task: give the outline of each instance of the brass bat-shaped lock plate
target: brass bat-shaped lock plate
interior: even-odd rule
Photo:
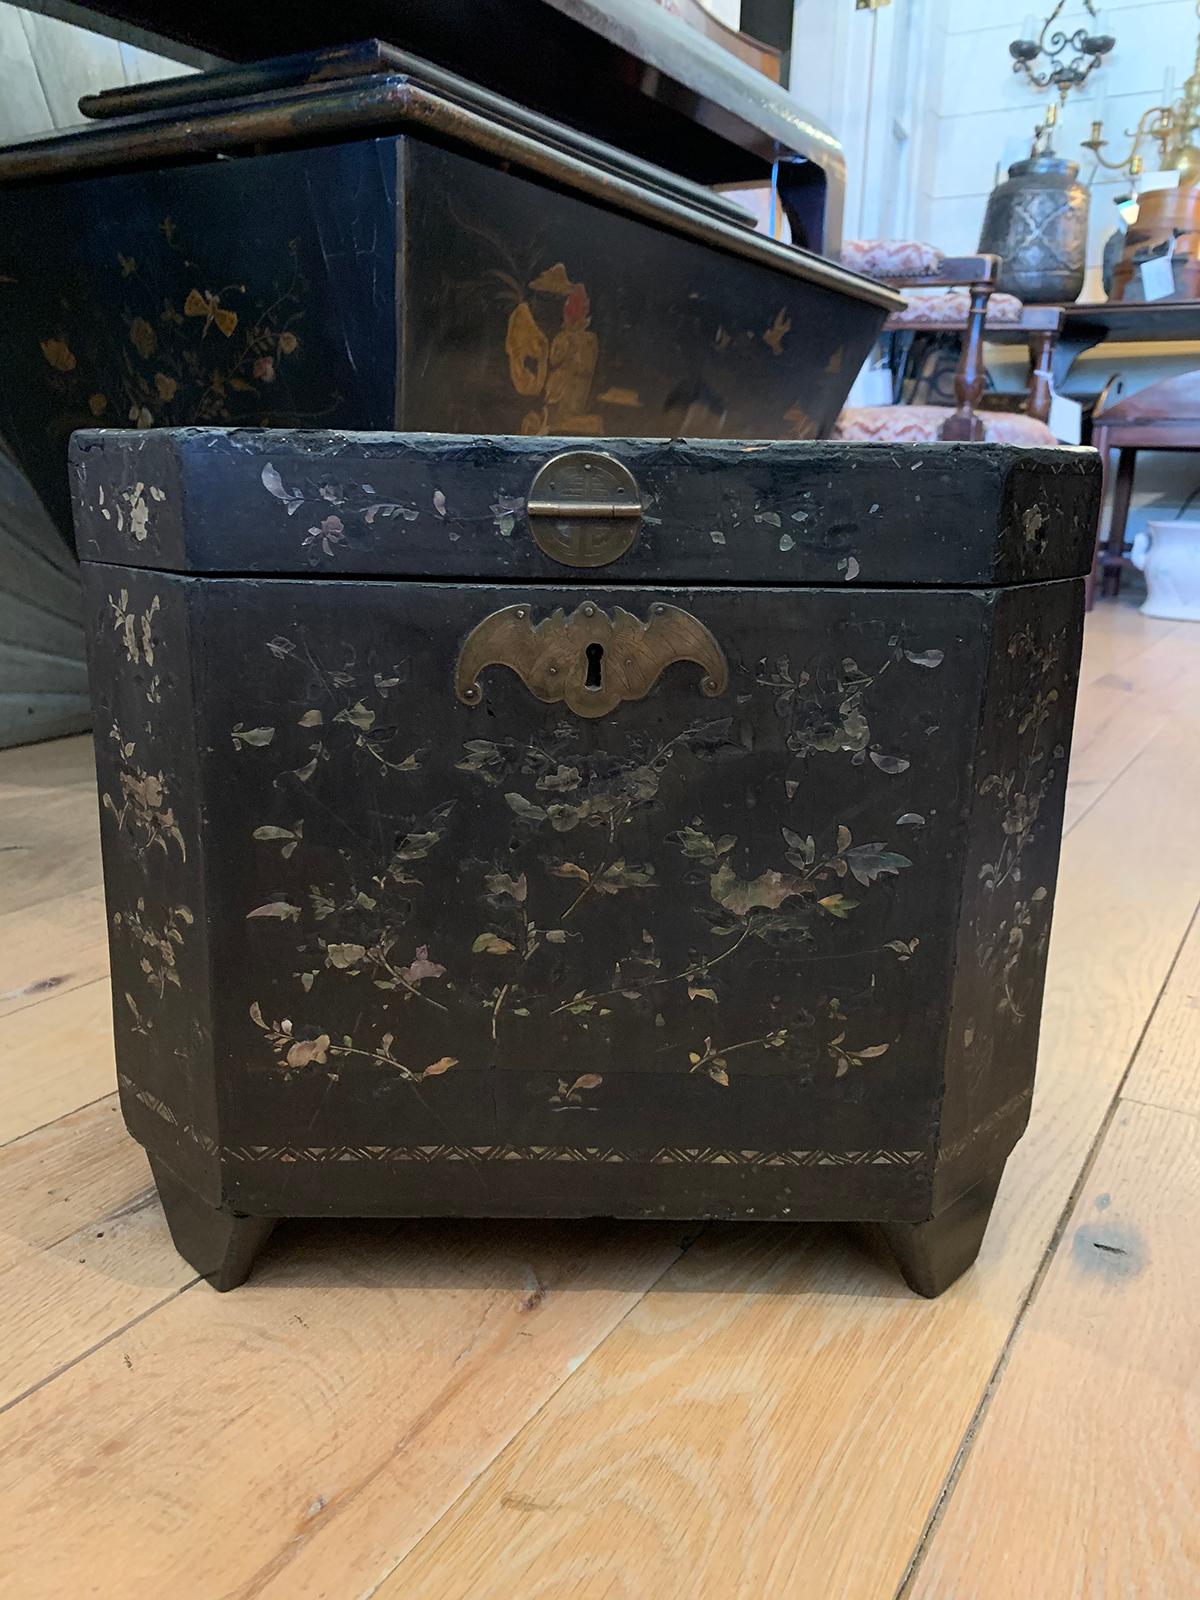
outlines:
[[[535,476],[525,505],[534,541],[543,552],[559,563],[577,567],[595,567],[611,563],[630,549],[638,533],[643,508],[635,479],[624,464],[604,452],[589,450],[563,452],[546,463]]]
[[[690,661],[702,668],[701,692],[710,697],[724,693],[728,686],[728,668],[720,646],[707,628],[685,610],[661,602],[652,605],[646,622],[618,606],[609,617],[598,605],[586,601],[568,617],[561,607],[535,625],[529,605],[509,606],[490,615],[474,628],[462,647],[456,667],[455,690],[461,701],[473,707],[483,700],[478,676],[489,665],[503,665],[514,671],[537,698],[548,703],[564,701],[569,709],[583,717],[603,717],[624,701],[644,698],[670,663]]]

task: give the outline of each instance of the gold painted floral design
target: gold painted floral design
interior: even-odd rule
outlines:
[[[194,915],[186,905],[180,905],[167,908],[161,928],[153,925],[148,917],[144,898],[139,897],[133,911],[113,913],[112,922],[115,929],[127,931],[140,951],[139,966],[159,998],[163,996],[167,985],[182,986],[176,963],[176,952],[185,942],[185,931],[194,924]]]
[[[169,782],[161,771],[153,773],[142,768],[136,761],[137,743],[125,738],[116,722],[108,735],[117,745],[121,763],[119,775],[120,796],[116,799],[109,791],[102,794],[102,807],[113,815],[119,831],[128,828],[136,855],[140,858],[153,848],[161,849],[164,855],[170,855],[172,846],[178,849],[180,860],[186,860],[186,845],[169,800]]]
[[[998,984],[997,1010],[1017,1022],[1025,1017],[1027,1003],[1017,984],[1027,944],[1045,942],[1049,934],[1048,908],[1048,886],[1025,887],[1025,852],[1036,835],[1041,810],[1057,779],[1065,751],[1061,745],[1051,745],[1046,735],[1060,697],[1061,653],[1056,639],[1042,641],[1028,624],[1012,636],[1007,645],[1008,657],[1027,665],[1030,685],[1027,699],[1016,714],[1017,764],[1008,770],[987,775],[977,787],[980,797],[990,797],[997,810],[997,847],[994,858],[981,865],[979,878],[990,897],[1011,885],[1012,903],[1004,915],[989,922],[977,948],[979,964]]]
[[[146,700],[153,705],[161,702],[161,685],[159,675],[153,671],[155,660],[154,622],[160,608],[160,599],[156,594],[145,609],[140,612],[130,607],[128,589],[122,588],[116,597],[108,595],[108,603],[113,615],[113,627],[121,636],[127,659],[131,666],[145,665],[152,672],[145,683]]]
[[[117,250],[110,266],[123,298],[118,329],[106,329],[102,345],[65,306],[62,323],[39,339],[48,382],[55,388],[73,420],[107,426],[159,427],[261,421],[264,407],[273,404],[273,387],[301,350],[309,287],[299,265],[295,240],[288,243],[288,266],[271,284],[264,303],[252,300],[244,283],[214,284],[205,281],[199,251],[183,240],[172,217],[161,222],[153,250],[137,256]],[[341,398],[335,395],[324,410],[302,415],[289,407],[276,421],[315,422],[335,409]],[[177,295],[163,296],[160,285],[167,269],[192,284]],[[118,360],[112,360],[110,341],[117,336]]]
[[[102,810],[112,816],[119,832],[127,836],[132,856],[143,865],[147,891],[110,915],[113,937],[129,944],[146,985],[135,994],[123,989],[127,1025],[133,1034],[149,1038],[161,1021],[170,990],[184,991],[179,963],[197,919],[172,882],[187,857],[187,846],[171,802],[171,781],[163,771],[139,759],[139,740],[128,738],[115,720],[108,735],[117,752],[117,794],[105,789],[101,797]],[[143,694],[150,706],[161,707],[164,697],[162,646],[156,635],[163,609],[159,595],[142,588],[140,599],[131,599],[130,587],[106,595],[112,633],[125,660],[121,675],[131,695]],[[153,720],[144,723],[153,750]],[[165,904],[150,889],[166,891]],[[135,501],[144,489],[139,483]]]
[[[665,740],[631,731],[618,751],[592,749],[576,719],[559,721],[535,739],[470,738],[454,765],[516,832],[503,858],[474,859],[462,832],[477,803],[453,797],[402,818],[388,852],[365,865],[356,851],[345,856],[350,878],[314,883],[306,867],[305,818],[292,814],[251,820],[255,846],[294,864],[293,888],[246,908],[247,921],[277,925],[295,953],[298,994],[292,1016],[268,1022],[256,1000],[251,1014],[284,1072],[338,1072],[340,1061],[370,1062],[415,1086],[450,1071],[480,1015],[492,1045],[518,1045],[526,1019],[557,1020],[584,1034],[601,1020],[629,1013],[652,1027],[666,999],[696,1015],[694,1042],[669,1045],[663,1067],[729,1089],[747,1062],[820,1065],[836,1079],[879,1069],[895,1040],[880,1037],[835,990],[818,993],[753,1034],[725,1033],[716,1025],[747,961],[781,962],[788,973],[829,959],[825,930],[853,922],[863,901],[913,866],[894,841],[856,837],[845,823],[784,827],[764,860],[761,842],[709,830],[700,815],[663,836],[679,862],[669,880],[628,841],[641,838],[676,764],[737,762],[748,753],[738,721],[725,717],[695,721]],[[232,739],[248,760],[274,759],[280,786],[298,781],[301,796],[320,763],[363,759],[396,774],[424,770],[427,750],[406,751],[386,704],[407,676],[403,664],[366,682],[351,658],[335,669],[319,660],[301,634],[272,638],[266,647],[277,660],[294,662],[321,696],[288,727],[235,725]],[[868,760],[884,775],[903,771],[909,762],[871,742],[867,692],[885,669],[931,671],[942,653],[911,649],[897,636],[884,661],[867,671],[845,657],[831,668],[816,659],[795,672],[786,661],[759,670],[754,686],[768,689],[801,757]],[[580,989],[597,912],[617,899],[626,902],[642,930],[599,981]],[[452,866],[460,876],[454,893],[476,898],[481,918],[469,940],[453,949],[440,944],[422,909]],[[666,964],[649,929],[662,895],[683,899],[706,934],[685,962]],[[391,1031],[367,1037],[328,1026],[330,985],[390,995],[380,1002]],[[397,1059],[395,1015],[418,1006],[445,1047],[430,1063]],[[602,1072],[559,1077],[548,1103],[556,1111],[585,1111],[599,1105],[609,1087]],[[914,933],[837,955],[906,965],[918,957],[921,939]],[[925,819],[905,813],[898,825],[919,828]]]
[[[118,532],[128,532],[136,543],[144,543],[149,536],[152,506],[165,500],[165,491],[158,486],[139,481],[115,491],[110,504],[106,503],[104,486],[100,484],[98,498],[100,514],[106,521],[114,521]]]

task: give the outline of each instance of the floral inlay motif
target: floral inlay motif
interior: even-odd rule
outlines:
[[[101,516],[107,521],[114,521],[119,533],[127,530],[136,543],[144,543],[149,536],[152,504],[165,502],[165,491],[155,485],[148,485],[140,481],[115,491],[111,505],[107,504],[103,484],[99,489],[99,507]]]
[[[808,760],[814,753],[848,752],[853,765],[860,766],[868,759],[881,771],[891,774],[903,773],[910,765],[908,757],[887,751],[872,738],[865,702],[868,692],[890,669],[903,662],[927,670],[937,669],[945,657],[938,649],[909,650],[900,633],[887,640],[888,656],[876,666],[864,668],[852,657],[815,661],[802,668],[794,668],[788,656],[760,663],[755,683],[774,692],[775,712],[787,727],[786,744],[794,758],[783,780],[789,799],[796,794]]]
[[[349,542],[347,518],[369,527],[379,520],[400,519],[413,522],[419,514],[418,508],[410,502],[389,501],[381,498],[369,483],[346,484],[324,475],[313,485],[285,485],[278,470],[268,461],[261,470],[261,481],[269,493],[283,504],[289,517],[304,513],[313,519],[302,541],[303,548],[318,546],[327,556]],[[444,498],[441,508],[434,507],[438,515],[445,515]]]
[[[141,950],[139,965],[158,997],[162,997],[168,984],[180,987],[181,983],[176,964],[176,951],[184,944],[185,930],[194,924],[194,915],[186,905],[168,907],[161,929],[152,925],[147,916],[145,900],[139,896],[134,911],[114,913],[112,919],[114,928],[127,930]]]
[[[253,304],[243,283],[214,286],[203,281],[193,250],[182,240],[173,218],[165,217],[150,260],[116,251],[111,266],[124,300],[120,315],[120,359],[115,363],[81,320],[72,328],[64,323],[40,341],[49,379],[75,418],[89,417],[95,425],[151,427],[258,421],[284,366],[300,351],[308,285],[300,269],[295,242],[288,244],[289,266],[272,284],[265,304]],[[186,290],[164,296],[161,289],[165,271],[196,279]],[[286,417],[292,424],[319,419],[289,410]],[[134,520],[131,530],[136,540],[144,537],[144,524]],[[118,330],[103,329],[105,340]]]
[[[856,837],[845,822],[781,828],[774,858],[762,859],[763,840],[711,830],[700,815],[662,835],[657,867],[637,846],[678,763],[734,763],[749,754],[739,719],[721,717],[696,721],[661,739],[633,730],[599,751],[583,735],[579,719],[559,720],[533,738],[470,738],[454,765],[518,831],[503,857],[474,857],[469,844],[477,803],[455,796],[401,818],[390,849],[373,861],[345,851],[346,876],[314,882],[306,868],[306,818],[289,813],[249,826],[256,845],[295,865],[292,887],[246,909],[247,920],[288,929],[300,989],[292,1014],[270,1022],[256,1000],[250,1014],[285,1073],[321,1068],[335,1081],[343,1061],[369,1062],[415,1086],[460,1066],[461,1040],[474,1036],[480,1012],[492,1045],[516,1047],[531,1020],[583,1030],[620,1015],[653,1030],[666,1000],[697,1016],[693,1038],[664,1045],[663,1068],[731,1089],[744,1062],[778,1061],[838,1078],[877,1069],[896,1042],[869,1030],[869,1018],[820,979],[803,1006],[790,1000],[756,1032],[722,1031],[713,1022],[738,991],[743,962],[783,962],[788,974],[830,958],[823,930],[852,922],[865,899],[912,868],[912,859],[890,840]],[[296,729],[235,725],[233,742],[255,760],[275,759],[278,785],[309,785],[319,764],[357,755],[393,774],[422,772],[430,752],[407,749],[386,700],[408,678],[404,664],[366,680],[352,658],[335,669],[318,659],[301,633],[267,641],[272,657],[295,664],[320,699],[295,718]],[[932,670],[942,652],[910,649],[897,635],[885,660],[868,670],[846,657],[831,666],[816,658],[800,670],[783,660],[750,676],[759,694],[766,687],[788,728],[787,747],[802,761],[837,756],[893,775],[910,763],[871,742],[868,690],[892,666]],[[410,1005],[442,1015],[443,1053],[428,1063],[397,1058],[395,1015]],[[649,927],[664,893],[706,931],[683,962],[665,960]],[[449,948],[428,919],[450,869],[458,873],[454,894],[481,908],[475,932]],[[599,907],[628,900],[637,937],[604,968],[588,957]],[[345,1034],[328,1024],[330,985],[383,992],[377,1024]],[[609,1074],[591,1071],[560,1078],[547,1099],[551,1110],[587,1112],[610,1092]],[[908,964],[919,956],[920,938],[909,935],[840,951],[840,958]],[[295,767],[296,739],[308,739],[308,760]],[[899,825],[919,828],[925,819],[905,813]],[[598,981],[581,988],[590,961]]]
[[[1044,884],[1025,889],[1023,856],[1036,833],[1040,812],[1056,780],[1065,752],[1061,745],[1051,745],[1044,734],[1060,696],[1061,657],[1057,640],[1041,641],[1028,624],[1010,638],[1006,651],[1011,658],[1028,664],[1031,684],[1026,702],[1017,709],[1016,733],[1020,744],[1015,767],[987,775],[978,786],[980,796],[993,796],[999,818],[996,856],[982,865],[978,876],[991,896],[1012,884],[1012,906],[984,932],[977,951],[980,965],[999,985],[998,1011],[1019,1022],[1025,1015],[1026,1001],[1014,985],[1027,942],[1048,937],[1048,918],[1042,912],[1050,892]]]
[[[357,1048],[349,1035],[336,1044],[324,1033],[302,1039],[296,1038],[290,1018],[277,1023],[267,1024],[256,1004],[251,1007],[251,1018],[267,1036],[282,1065],[292,1069],[325,1064],[331,1058],[356,1056],[396,1072],[407,1081],[415,1085],[441,1075],[457,1064],[454,1058],[446,1056],[436,1060],[420,1071],[415,1071],[399,1062],[392,1053],[394,1035],[385,1032],[374,1048]],[[335,1081],[337,1074],[329,1074]]]
[[[134,666],[144,663],[148,669],[153,669],[155,664],[154,621],[160,609],[160,599],[156,594],[148,606],[140,613],[129,605],[129,591],[123,587],[116,598],[108,595],[108,602],[114,617],[113,628],[120,633],[128,662]],[[146,684],[145,692],[147,701],[153,705],[161,702],[161,686],[159,674],[153,673]]]
[[[186,860],[186,845],[169,800],[169,784],[162,771],[149,772],[136,763],[137,743],[125,738],[115,722],[108,735],[117,745],[121,763],[118,779],[121,793],[119,801],[106,791],[102,797],[102,807],[113,815],[119,830],[129,829],[135,854],[140,858],[155,846],[169,856],[171,845],[177,847],[181,860]]]

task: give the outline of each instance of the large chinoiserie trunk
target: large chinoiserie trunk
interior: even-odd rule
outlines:
[[[148,1148],[180,1248],[220,1285],[239,1281],[272,1218],[342,1214],[861,1219],[882,1222],[911,1283],[935,1293],[974,1257],[999,1175],[1029,1113],[1098,474],[1093,452],[943,445],[896,450],[853,445],[473,438],[210,430],[77,434],[71,468],[89,628],[121,1097],[129,1128]]]
[[[64,533],[70,525],[65,443],[74,428],[245,424],[601,436],[817,437],[827,435],[896,295],[816,255],[754,232],[748,215],[728,198],[385,46],[370,44],[120,92],[92,126],[0,151],[0,431]]]

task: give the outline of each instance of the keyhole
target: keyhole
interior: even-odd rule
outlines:
[[[597,690],[601,688],[602,666],[602,660],[604,653],[604,646],[597,641],[588,645],[585,652],[587,663],[585,679],[585,687]]]

